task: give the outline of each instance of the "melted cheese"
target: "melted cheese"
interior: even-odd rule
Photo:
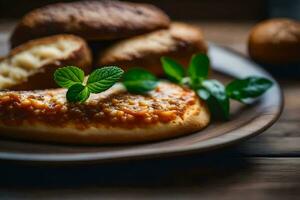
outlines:
[[[28,77],[36,73],[38,69],[48,64],[67,57],[75,50],[79,48],[79,43],[71,39],[61,38],[52,43],[36,45],[28,49],[24,50],[13,56],[9,57],[5,59],[0,62],[0,89],[10,88],[11,87],[22,82],[27,81]]]

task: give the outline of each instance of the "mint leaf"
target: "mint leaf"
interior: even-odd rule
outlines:
[[[67,92],[66,97],[69,102],[83,102],[87,100],[89,98],[90,94],[89,89],[81,84],[77,83],[76,83],[69,88]]]
[[[253,76],[251,76],[244,79],[238,79],[234,80],[227,85],[226,90],[227,95],[231,98],[246,104],[246,100],[250,98],[254,98],[259,96],[266,92],[273,84],[271,80],[265,78]]]
[[[194,54],[191,59],[189,64],[188,73],[191,79],[192,85],[196,85],[199,84],[200,81],[207,78],[208,77],[209,69],[209,59],[207,55],[203,54]]]
[[[69,102],[83,102],[87,100],[91,93],[99,93],[111,87],[114,83],[120,79],[123,73],[123,70],[117,67],[112,66],[110,67],[104,67],[100,69],[95,70],[89,77],[87,81],[87,85],[85,86],[82,84],[84,80],[84,72],[80,69],[76,67],[72,66],[67,66],[69,67],[65,67],[57,69],[54,74],[54,79],[59,86],[63,87],[68,88],[67,92],[66,97]]]
[[[61,87],[66,88],[68,88],[77,83],[83,83],[84,77],[84,73],[80,68],[72,66],[68,66],[66,67],[60,68],[55,71],[54,74],[54,79],[57,84]]]
[[[110,66],[108,67],[104,67],[96,70],[92,72],[88,78],[87,82],[87,86],[90,92],[93,93],[99,93],[108,89],[114,85],[121,77],[124,72],[123,70],[118,67],[114,66]]]
[[[130,69],[126,72],[124,73],[123,78],[123,83],[129,92],[138,93],[142,93],[155,89],[157,85],[157,78],[151,73],[143,69],[137,68],[133,69]]]
[[[166,57],[161,57],[161,61],[163,68],[164,71],[169,80],[176,83],[181,83],[182,80],[185,74],[185,71],[183,67],[178,63],[174,60],[170,58]]]
[[[229,99],[226,93],[225,88],[222,83],[216,80],[204,80],[201,85],[202,86],[201,88],[197,90],[198,95],[204,100],[205,100],[214,118],[218,118],[225,119],[225,120],[229,119],[229,112],[230,108]]]

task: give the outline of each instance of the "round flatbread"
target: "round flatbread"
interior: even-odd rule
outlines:
[[[192,90],[167,82],[160,82],[155,90],[149,92],[143,95],[128,93],[121,84],[116,84],[108,90],[99,94],[94,94],[84,103],[67,103],[65,97],[66,93],[66,89],[59,89],[38,91],[18,92],[14,91],[0,92],[0,135],[11,138],[62,143],[85,144],[101,144],[124,143],[130,143],[152,141],[164,139],[195,132],[200,130],[207,126],[210,120],[210,115],[208,110],[204,103]]]
[[[201,30],[197,27],[183,23],[172,23],[169,29],[161,30],[127,39],[121,41],[116,43],[102,52],[98,57],[98,66],[113,65],[119,66],[126,70],[133,67],[142,67],[152,72],[157,75],[162,75],[163,73],[160,61],[161,56],[168,56],[173,58],[179,62],[184,66],[188,66],[189,60],[194,53],[207,53],[207,46]]]
[[[31,11],[23,17],[13,32],[11,39],[11,45],[15,46],[25,42],[31,39],[56,34],[66,33],[78,35],[89,41],[93,41],[117,39],[133,36],[159,29],[168,27],[170,22],[169,18],[163,11],[152,5],[146,4],[103,0],[105,1],[82,1],[67,3],[61,3],[53,4]]]

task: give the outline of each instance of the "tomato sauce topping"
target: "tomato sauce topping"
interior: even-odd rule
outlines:
[[[84,103],[68,103],[65,98],[66,89],[61,89],[38,91],[14,91],[0,92],[0,121],[6,125],[14,126],[19,125],[25,122],[30,124],[39,123],[55,126],[65,126],[71,124],[79,129],[84,129],[92,126],[97,127],[101,126],[129,128],[142,127],[159,122],[163,123],[167,123],[178,117],[183,117],[188,106],[195,104],[197,98],[194,92],[188,89],[174,84],[161,82],[156,89],[145,94],[133,94],[129,93],[124,90],[112,89],[99,94],[92,94],[88,100]]]

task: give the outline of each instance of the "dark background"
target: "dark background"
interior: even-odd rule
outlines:
[[[142,2],[154,4],[161,8],[169,14],[172,19],[179,20],[255,20],[259,20],[271,17],[287,17],[300,19],[300,0],[249,0],[245,1],[237,0],[141,0],[129,0],[135,2]],[[0,18],[18,18],[34,8],[40,7],[47,4],[58,2],[63,2],[60,0],[0,0]]]

